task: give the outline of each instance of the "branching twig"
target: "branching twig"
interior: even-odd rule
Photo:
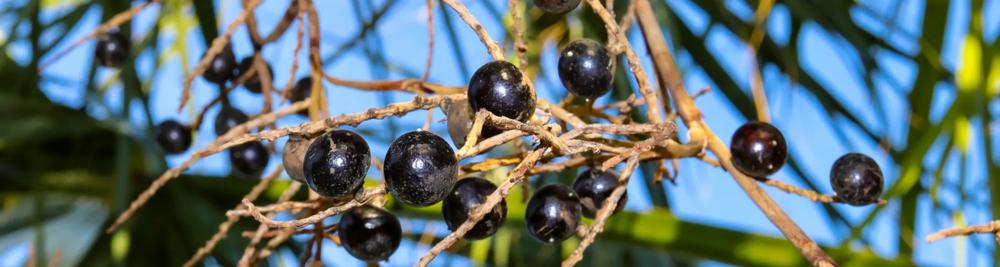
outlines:
[[[639,0],[636,9],[637,18],[642,29],[647,45],[653,52],[653,62],[660,74],[667,78],[669,91],[675,102],[675,106],[689,130],[704,135],[691,138],[706,141],[710,150],[718,157],[719,161],[741,187],[769,219],[802,254],[813,264],[819,266],[836,266],[835,262],[811,239],[788,216],[759,186],[754,179],[743,174],[734,168],[730,162],[730,155],[727,146],[713,133],[702,119],[702,115],[685,89],[672,56],[667,48],[658,23],[653,14],[649,3],[644,0]]]
[[[227,214],[227,220],[219,225],[218,230],[202,247],[198,249],[194,255],[183,264],[183,266],[188,267],[193,266],[202,260],[201,259],[208,255],[221,240],[225,238],[231,226],[237,222],[239,217],[229,215]],[[244,199],[254,200],[269,187],[270,183],[282,174],[283,168],[280,166],[270,174],[265,177],[244,196]],[[235,210],[241,209],[242,205],[237,203]]]
[[[109,30],[129,21],[142,10],[148,6],[159,1],[160,0],[154,0],[142,3],[115,15],[106,22],[103,23],[87,35],[76,40],[68,47],[52,56],[50,60],[41,64],[38,68],[39,72],[43,72],[46,68],[64,57],[84,43],[89,40],[95,38],[99,35],[105,33]]]
[[[276,221],[260,212],[256,206],[251,201],[244,199],[243,202],[251,216],[261,223],[264,226],[275,228],[300,227],[305,225],[314,224],[321,221],[326,218],[343,212],[366,203],[374,196],[384,194],[386,191],[384,184],[375,188],[369,189],[359,193],[355,199],[342,205],[331,207],[308,217],[290,221]]]
[[[245,249],[244,253],[239,261],[239,266],[249,266],[252,260],[256,260],[253,256],[256,247],[261,240],[263,235],[268,229],[262,225],[256,230],[255,235],[254,235]],[[290,200],[300,188],[302,184],[294,180],[291,185],[279,196],[278,203]],[[243,198],[244,203],[250,202],[250,200]],[[273,213],[266,216],[269,218],[274,216]]]
[[[196,66],[194,70],[184,79],[180,103],[177,110],[182,110],[190,96],[191,85],[195,77],[199,76],[206,71],[213,59],[229,44],[233,32],[252,14],[254,9],[258,6],[261,0],[250,0],[243,11],[236,18],[233,22],[228,25],[227,29],[224,33],[213,40],[210,47]]]
[[[484,28],[462,3],[454,0],[441,0],[447,5],[457,12],[461,19],[472,28],[483,43],[494,60],[504,60],[503,52],[499,45],[491,38]]]
[[[470,230],[506,196],[511,188],[517,184],[523,182],[526,178],[525,174],[527,170],[535,164],[548,149],[543,147],[535,150],[528,154],[514,170],[510,173],[505,181],[491,194],[487,198],[483,203],[470,214],[467,220],[450,234],[434,246],[423,256],[420,259],[416,266],[427,266],[436,256],[459,240]]]
[[[1000,220],[994,221],[985,224],[976,225],[965,227],[959,227],[942,230],[927,236],[925,240],[928,243],[936,241],[949,237],[982,233],[998,233],[1000,230]]]
[[[563,267],[573,266],[583,258],[583,254],[587,247],[592,244],[597,234],[603,231],[604,225],[606,221],[616,208],[619,200],[625,192],[629,180],[639,161],[637,155],[632,155],[628,160],[623,172],[618,176],[618,185],[606,199],[597,213],[595,219],[594,223],[586,233],[586,235],[571,255],[561,263]]]

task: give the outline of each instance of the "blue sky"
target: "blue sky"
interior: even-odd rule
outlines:
[[[869,99],[858,71],[859,60],[845,40],[833,36],[814,24],[802,28],[799,56],[805,68],[853,111],[878,133],[888,133],[894,145],[903,145],[908,124],[905,98],[917,72],[914,65],[889,52],[878,52],[879,65],[903,88],[897,88],[885,79],[875,80],[883,99]],[[832,124],[814,98],[773,67],[762,69],[774,123],[786,134],[792,154],[804,155],[802,164],[824,193],[832,192],[826,179],[830,164],[842,154],[853,151],[868,154],[881,164],[890,185],[898,174],[889,157],[862,136],[857,129],[847,129],[849,143],[842,143],[831,127],[843,127],[843,123]],[[695,160],[682,160],[678,185],[664,185],[674,213],[685,220],[744,231],[781,236],[725,172]],[[419,73],[423,69],[427,48],[425,1],[402,1],[387,13],[376,29],[388,61]],[[707,47],[743,88],[749,88],[751,59],[743,42],[723,28],[709,25],[702,11],[689,1],[671,1],[669,5],[679,12],[683,21],[698,33],[708,33]],[[465,52],[458,59],[450,49],[439,9],[435,9],[437,39],[430,81],[456,86],[467,83],[457,62],[463,59],[471,71],[491,59],[473,32],[460,23],[456,29]],[[924,11],[919,1],[905,0],[893,29],[887,29],[881,20],[870,15],[889,17],[890,1],[860,1],[872,11],[855,10],[854,21],[909,53],[919,49],[912,37],[919,33]],[[160,71],[151,76],[148,68],[140,69],[141,77],[152,77],[151,106],[155,122],[167,119],[191,122],[197,109],[176,112],[184,74],[181,61],[175,58],[164,63]],[[79,67],[90,64],[93,43],[87,43],[46,71],[44,75],[71,82],[42,82],[45,93],[56,101],[76,108],[84,102],[82,81],[86,78]],[[839,244],[848,233],[832,228],[818,204],[768,188],[768,192],[809,235],[822,244]],[[322,52],[329,53],[350,39],[361,28],[349,1],[317,1],[322,27]],[[725,140],[745,120],[717,90],[697,99],[696,104],[704,111],[707,123]],[[325,70],[336,77],[357,80],[409,78],[396,72],[375,70],[359,46],[336,62],[328,63]],[[941,64],[953,71],[958,64],[959,46],[969,20],[969,1],[953,1]],[[332,115],[355,112],[387,103],[376,94],[326,84]],[[876,252],[887,257],[895,256],[897,205],[890,203],[865,234]],[[279,88],[289,78],[295,38],[295,25],[281,40],[264,48],[263,54],[271,62]],[[955,265],[955,239],[930,244],[916,243],[916,262],[928,265]],[[949,214],[931,213],[929,199],[921,197],[915,240],[920,240],[931,231],[953,225]],[[967,191],[983,190],[985,183],[983,151],[972,151],[964,182]],[[676,56],[685,73],[685,83],[690,90],[714,85],[685,52]],[[988,265],[994,244],[988,236],[970,237],[967,264]],[[111,118],[123,108],[119,85],[114,85],[103,96],[108,109],[93,107],[87,111],[97,118]],[[265,1],[257,11],[258,23],[268,30],[281,17],[286,1]],[[188,172],[205,174],[227,174],[229,169],[225,153],[203,159]],[[503,39],[501,22],[490,18],[483,2],[464,1],[495,39]],[[968,223],[989,222],[988,196],[960,206]],[[788,10],[778,5],[768,23],[768,34],[780,40],[788,40]],[[535,77],[539,97],[553,100],[564,91],[554,74]],[[239,88],[232,95],[233,104],[251,115],[260,111],[262,98]],[[215,87],[201,79],[194,79],[192,107],[201,107],[215,97]],[[938,118],[955,98],[953,86],[940,83],[932,108]],[[389,262],[405,265],[427,250],[405,242]],[[192,67],[205,48],[199,32],[187,32],[187,56]],[[145,10],[133,23],[133,40],[143,36],[153,23],[156,8]],[[217,1],[222,31],[241,9],[237,1]],[[252,50],[243,27],[235,32],[233,46],[238,58],[249,56]],[[550,42],[538,63],[545,73],[554,73],[558,48]],[[400,126],[396,134],[418,128],[424,123],[423,111],[395,120]],[[853,222],[859,222],[873,207],[835,206]],[[91,11],[71,35],[80,36],[99,24],[99,14]],[[324,258],[341,266],[349,256],[336,246],[325,246]],[[652,207],[647,195],[631,194],[627,209],[639,211]],[[985,39],[996,39],[1000,16],[985,16]],[[208,122],[199,130],[194,147],[204,147],[215,137]],[[754,9],[738,1],[724,1],[727,7],[743,17],[751,17]],[[884,125],[867,109],[882,104],[894,119]],[[941,202],[953,208],[959,202],[954,186],[941,192]],[[26,44],[14,44],[7,53],[22,61],[29,55]],[[946,183],[959,184],[960,164],[948,164]],[[359,127],[385,138],[391,135],[376,122],[367,122]],[[940,159],[940,144],[924,158],[928,165],[941,160],[958,161],[957,157]],[[788,169],[781,171],[773,177],[803,187]],[[370,141],[373,156],[382,157],[388,144]],[[161,48],[172,45],[180,35],[168,33],[159,40]],[[144,127],[144,116],[134,111],[128,127]],[[404,222],[404,231],[422,232],[423,222]],[[1000,14],[1000,1],[987,1],[987,14]],[[637,30],[630,36],[636,51],[645,51]],[[307,75],[305,48],[295,78]],[[410,94],[392,93],[387,102],[408,101]],[[279,120],[279,125],[296,125],[305,119],[295,117]],[[100,82],[113,78],[114,71],[99,71]],[[151,66],[151,55],[140,56],[139,66]],[[189,156],[185,154],[167,158],[173,166]],[[431,130],[447,136],[443,123],[436,123]],[[635,180],[628,187],[638,193],[643,185]],[[493,5],[505,10],[507,1],[493,1]],[[280,159],[273,156],[269,169],[278,166]],[[972,146],[977,148],[983,137],[975,137]],[[0,17],[4,30],[11,21]],[[647,70],[652,70],[647,58],[643,60]],[[205,117],[213,119],[217,107]],[[929,185],[929,176],[920,181]]]

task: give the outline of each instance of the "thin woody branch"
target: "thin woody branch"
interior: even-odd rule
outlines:
[[[924,240],[928,243],[934,242],[949,237],[960,236],[983,233],[988,233],[997,234],[1000,230],[1000,219],[986,224],[975,225],[966,227],[959,227],[942,230],[927,236]],[[1000,240],[1000,235],[998,235],[998,240]]]
[[[812,239],[808,237],[768,195],[759,186],[754,179],[743,174],[734,168],[730,162],[730,155],[727,147],[709,128],[702,119],[702,115],[685,89],[672,56],[665,43],[664,38],[649,4],[646,0],[638,0],[636,11],[638,20],[648,46],[652,52],[653,62],[662,76],[667,77],[669,91],[683,120],[690,130],[703,135],[691,139],[706,141],[709,149],[718,157],[720,163],[733,177],[738,184],[764,213],[768,218],[801,253],[813,264],[819,266],[835,266],[836,264]]]

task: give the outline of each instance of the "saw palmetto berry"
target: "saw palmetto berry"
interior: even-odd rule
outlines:
[[[291,179],[302,183],[306,183],[306,180],[304,172],[304,162],[305,156],[313,140],[297,135],[290,135],[287,142],[285,143],[282,154],[282,163],[286,172]]]
[[[269,162],[270,155],[266,147],[259,141],[253,141],[245,143],[230,148],[230,163],[234,171],[238,174],[247,177],[259,177]]]
[[[468,98],[472,111],[486,110],[496,115],[516,120],[522,122],[526,122],[534,112],[536,105],[536,98],[535,93],[522,73],[516,66],[506,61],[496,60],[483,65],[472,75],[468,87]],[[496,127],[487,123],[483,128],[482,137],[490,137],[502,131]]]
[[[401,226],[397,217],[384,209],[365,204],[354,208],[343,214],[340,220],[338,234],[342,246],[354,257],[363,261],[374,262],[385,260],[389,258],[399,246],[402,236]]]
[[[240,110],[231,106],[223,105],[216,117],[214,124],[214,131],[217,136],[221,136],[228,132],[231,129],[239,125],[244,123],[248,120],[248,116]]]
[[[833,165],[830,172],[830,182],[838,198],[851,205],[859,206],[868,204],[877,203],[882,192],[884,184],[883,174],[878,164],[871,158],[863,154],[855,153],[848,153],[837,159]]]
[[[252,75],[243,82],[243,86],[250,92],[258,94],[262,92],[263,88],[262,80],[262,76],[259,72],[254,71]],[[237,78],[245,73],[248,73],[255,69],[253,62],[253,56],[242,59],[238,66],[237,73],[232,77]],[[273,70],[269,63],[265,62],[266,68],[267,73],[271,80],[274,81]]]
[[[525,220],[528,231],[535,239],[547,244],[559,243],[574,235],[580,222],[581,212],[582,207],[576,193],[568,187],[558,184],[551,184],[539,188],[529,199],[525,213]]]
[[[390,193],[404,204],[421,207],[433,204],[443,199],[450,192],[457,180],[457,159],[452,148],[444,139],[430,132],[418,130],[404,134],[393,141],[390,145],[384,158],[385,183]]]
[[[580,4],[581,0],[534,0],[534,4],[539,8],[548,13],[559,14],[568,12],[576,8]]]
[[[602,208],[606,199],[610,196],[612,192],[618,185],[618,175],[610,171],[602,171],[597,168],[591,168],[579,174],[573,184],[573,190],[577,195],[582,206],[583,216],[590,218],[595,218],[597,211]],[[627,201],[627,192],[622,195],[617,204],[614,213],[620,212],[624,207]]]
[[[782,167],[786,160],[788,152],[785,139],[781,131],[770,124],[762,122],[753,121],[746,123],[736,130],[733,135],[730,146],[730,151],[732,155],[731,163],[741,172],[751,177],[763,178],[776,172]]]
[[[237,65],[235,57],[230,46],[226,46],[222,51],[217,54],[210,60],[208,65],[202,76],[205,79],[210,82],[218,84],[223,84],[227,81],[233,79],[236,72]]]
[[[466,178],[457,182],[447,197],[444,199],[442,207],[442,215],[449,229],[453,231],[459,228],[470,216],[475,209],[486,202],[487,197],[497,189],[495,185],[486,179],[480,178]],[[476,240],[486,238],[496,233],[506,220],[507,208],[506,200],[502,200],[488,213],[470,230],[464,236],[465,239]]]
[[[303,163],[303,171],[307,184],[312,190],[325,197],[340,197],[349,195],[361,188],[371,163],[369,146],[361,136],[353,132],[344,130],[334,130],[323,134],[313,141],[306,153]]]
[[[155,129],[155,137],[157,143],[164,153],[169,154],[178,154],[187,150],[191,145],[193,137],[191,128],[174,120],[166,120],[157,125]]]
[[[95,59],[99,65],[107,67],[114,67],[116,68],[122,66],[129,55],[131,46],[131,43],[128,37],[121,32],[116,30],[112,30],[101,34],[97,36],[97,43],[95,49]]]
[[[561,52],[558,64],[558,73],[564,87],[572,94],[587,99],[592,100],[609,92],[611,88],[613,79],[612,59],[604,45],[591,39],[581,39],[569,43]]]

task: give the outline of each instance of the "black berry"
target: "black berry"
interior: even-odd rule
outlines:
[[[609,171],[602,171],[597,168],[591,168],[581,173],[574,182],[573,189],[580,201],[582,208],[583,216],[590,218],[594,218],[598,210],[603,207],[604,202],[618,185],[618,175]],[[620,212],[624,207],[627,201],[627,192],[622,195],[617,204],[614,213]]]
[[[569,43],[561,52],[558,65],[558,71],[563,85],[569,92],[577,96],[592,100],[609,92],[611,88],[613,78],[612,59],[608,52],[602,44],[596,41],[589,39],[581,39]]]
[[[248,116],[244,113],[238,109],[228,106],[223,106],[220,110],[216,117],[214,124],[214,131],[217,136],[223,135],[233,128],[239,125],[244,123],[248,120]]]
[[[399,246],[402,236],[401,226],[397,217],[384,209],[368,205],[363,205],[354,208],[343,214],[340,220],[338,234],[342,245],[352,256],[363,261],[374,262],[388,259]]]
[[[306,183],[304,172],[304,159],[309,147],[313,141],[297,135],[291,135],[286,143],[285,143],[282,156],[282,163],[286,172],[291,179],[302,183]]]
[[[100,65],[108,67],[120,67],[127,58],[130,52],[131,43],[127,36],[118,31],[109,31],[97,36],[98,41],[95,50],[95,59]]]
[[[305,77],[297,81],[290,93],[289,98],[293,103],[305,100],[311,96],[312,81],[310,77]],[[304,116],[308,116],[308,110],[303,110],[298,112],[298,114]]]
[[[497,189],[495,185],[487,180],[480,178],[466,178],[457,182],[452,190],[444,200],[442,207],[442,214],[449,229],[453,231],[459,228],[468,218],[475,209],[486,201],[487,197]],[[507,208],[506,201],[502,200],[470,230],[464,236],[466,239],[475,240],[486,238],[496,233],[506,220]]]
[[[229,80],[233,79],[234,75],[235,75],[237,66],[235,57],[230,47],[227,46],[211,60],[208,67],[202,75],[202,77],[211,82],[218,84],[222,84]]]
[[[482,108],[494,114],[523,122],[528,120],[534,112],[536,96],[533,90],[517,67],[507,61],[496,60],[481,66],[472,76],[468,86],[468,97],[472,111],[477,112]],[[487,137],[497,134],[500,130],[487,124],[483,131],[483,136]]]
[[[384,164],[385,180],[388,190],[402,203],[413,206],[428,206],[442,200],[449,192],[456,182],[457,178],[457,161],[453,150],[445,140],[435,134],[425,131],[413,131],[402,135],[391,143],[386,154]]]
[[[534,0],[534,4],[538,7],[544,11],[548,13],[561,14],[570,11],[574,9],[580,4],[580,0]]]
[[[190,146],[192,142],[192,132],[191,128],[185,125],[181,124],[174,120],[166,120],[157,125],[155,132],[155,138],[161,149],[167,154],[178,154],[187,150]]]
[[[781,132],[771,124],[753,121],[744,124],[733,134],[730,148],[732,155],[732,164],[743,173],[753,177],[762,178],[770,175],[774,173],[782,167],[787,157],[787,146],[784,138]]]
[[[319,194],[326,197],[339,197],[352,194],[362,187],[366,175],[370,166],[370,151],[367,142],[359,135],[353,132],[344,130],[333,130],[322,135],[312,142],[307,151],[303,163],[303,173],[310,188]]]
[[[254,74],[249,77],[243,82],[243,86],[253,93],[257,93],[258,94],[262,92],[262,86],[261,75],[255,72]],[[240,62],[237,70],[237,74],[233,75],[234,79],[245,73],[250,72],[254,68],[253,61],[253,57],[251,56],[245,58]],[[273,70],[270,64],[265,62],[267,69],[268,76],[273,80],[274,78],[273,74]]]
[[[529,199],[525,213],[526,224],[529,232],[535,239],[548,244],[558,243],[563,241],[574,235],[580,222],[581,212],[581,204],[576,194],[569,188],[563,185],[557,184],[551,184],[539,188]]]
[[[865,155],[857,153],[848,153],[837,159],[834,163],[830,173],[830,179],[831,185],[839,198],[843,199],[845,203],[852,205],[859,206],[868,204],[877,203],[882,192],[884,183],[883,174],[878,164],[871,158]]]
[[[238,145],[230,149],[230,162],[233,169],[238,174],[248,177],[256,177],[260,176],[267,165],[270,157],[268,150],[260,141],[252,141],[250,142]]]

